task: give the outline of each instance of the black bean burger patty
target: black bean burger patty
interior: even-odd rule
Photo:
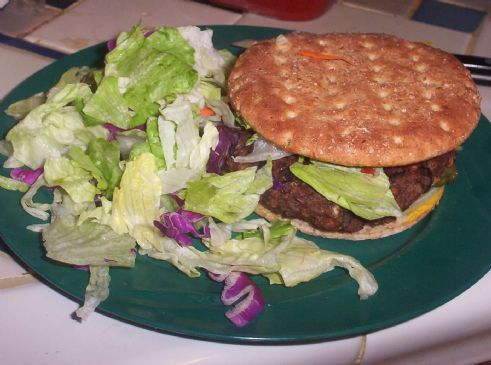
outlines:
[[[391,185],[391,190],[399,206],[402,210],[406,209],[423,194],[430,189],[431,186],[438,182],[446,170],[454,165],[456,155],[455,151],[452,151],[433,158],[429,160],[414,164],[401,167],[396,167],[384,168],[384,172],[389,178]]]
[[[329,231],[355,232],[361,229],[367,222],[363,219],[358,217],[351,212],[328,200],[308,185],[291,173],[289,169],[290,165],[298,160],[298,156],[294,155],[273,161],[273,174],[274,186],[261,195],[260,203],[270,210],[287,218],[297,218],[309,223],[316,228]]]

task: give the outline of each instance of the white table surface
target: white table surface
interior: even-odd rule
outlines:
[[[160,333],[130,325],[96,313],[86,322],[81,324],[70,319],[70,313],[77,309],[77,304],[41,282],[35,281],[9,288],[1,288],[3,278],[19,276],[26,270],[4,254],[0,252],[0,364],[140,364],[195,364],[199,365],[244,364],[355,364],[364,339],[359,337],[307,345],[283,346],[257,346],[224,344],[188,339]],[[116,9],[101,10],[96,0],[86,0],[76,7],[27,36],[28,40],[67,52],[72,52],[107,38],[135,22],[135,14],[145,15],[148,25],[227,24],[244,24],[281,27],[317,32],[351,30],[392,32],[411,39],[428,40],[452,52],[469,52],[491,57],[490,43],[482,40],[491,37],[489,21],[476,41],[466,34],[379,14],[374,14],[337,4],[321,18],[305,22],[285,22],[250,14],[243,15],[186,1],[175,0],[163,2],[168,4],[168,11],[156,12],[156,2],[151,0],[139,2],[122,1],[120,17],[110,13],[116,22],[108,23],[106,14]],[[474,364],[491,359],[491,272],[472,287],[451,301],[419,317],[388,329],[368,334],[361,364]],[[14,85],[52,60],[10,47],[0,45],[0,99],[4,96]],[[485,115],[491,116],[491,87],[480,87],[483,98],[482,108]],[[91,21],[91,31],[87,31],[87,18]]]

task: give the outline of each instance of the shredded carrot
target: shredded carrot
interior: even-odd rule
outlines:
[[[212,109],[208,107],[205,107],[200,110],[200,115],[203,116],[211,116],[215,115],[215,113]]]
[[[318,60],[338,60],[343,61],[349,64],[352,64],[352,61],[350,59],[340,55],[326,53],[322,53],[306,50],[301,50],[297,53],[302,56],[307,57]]]

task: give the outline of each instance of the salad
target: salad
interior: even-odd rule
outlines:
[[[134,267],[136,255],[145,255],[156,260],[166,261],[191,278],[205,275],[223,286],[221,301],[229,308],[225,315],[237,326],[244,326],[264,310],[267,300],[250,276],[263,275],[271,283],[290,287],[310,280],[337,267],[344,268],[359,285],[358,294],[363,300],[377,292],[377,284],[372,274],[353,257],[321,249],[313,242],[297,236],[289,221],[270,222],[250,217],[257,205],[261,194],[272,186],[271,160],[285,155],[260,139],[252,159],[264,161],[262,167],[253,166],[235,172],[223,172],[222,165],[234,141],[234,132],[244,123],[227,105],[225,80],[236,57],[226,50],[216,50],[212,43],[212,31],[192,26],[175,28],[161,27],[149,30],[137,25],[109,43],[103,69],[83,67],[69,69],[50,90],[12,104],[5,112],[17,120],[0,144],[0,152],[7,157],[3,166],[10,169],[10,176],[0,176],[1,188],[23,192],[20,203],[26,212],[40,220],[39,224],[29,225],[27,229],[41,234],[47,258],[90,270],[84,303],[75,313],[81,320],[86,319],[110,293],[110,267]],[[36,203],[35,195],[40,188],[52,190],[52,202]]]

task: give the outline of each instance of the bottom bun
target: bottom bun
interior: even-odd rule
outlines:
[[[392,235],[408,229],[413,226],[425,217],[439,202],[445,188],[439,187],[431,189],[412,204],[408,209],[403,212],[403,215],[395,220],[385,224],[373,226],[366,226],[362,229],[356,232],[351,233],[347,232],[322,231],[313,227],[308,223],[298,219],[291,219],[292,225],[300,231],[310,235],[334,239],[357,240],[361,240],[376,239]],[[256,209],[256,213],[269,221],[287,219],[259,204]]]

